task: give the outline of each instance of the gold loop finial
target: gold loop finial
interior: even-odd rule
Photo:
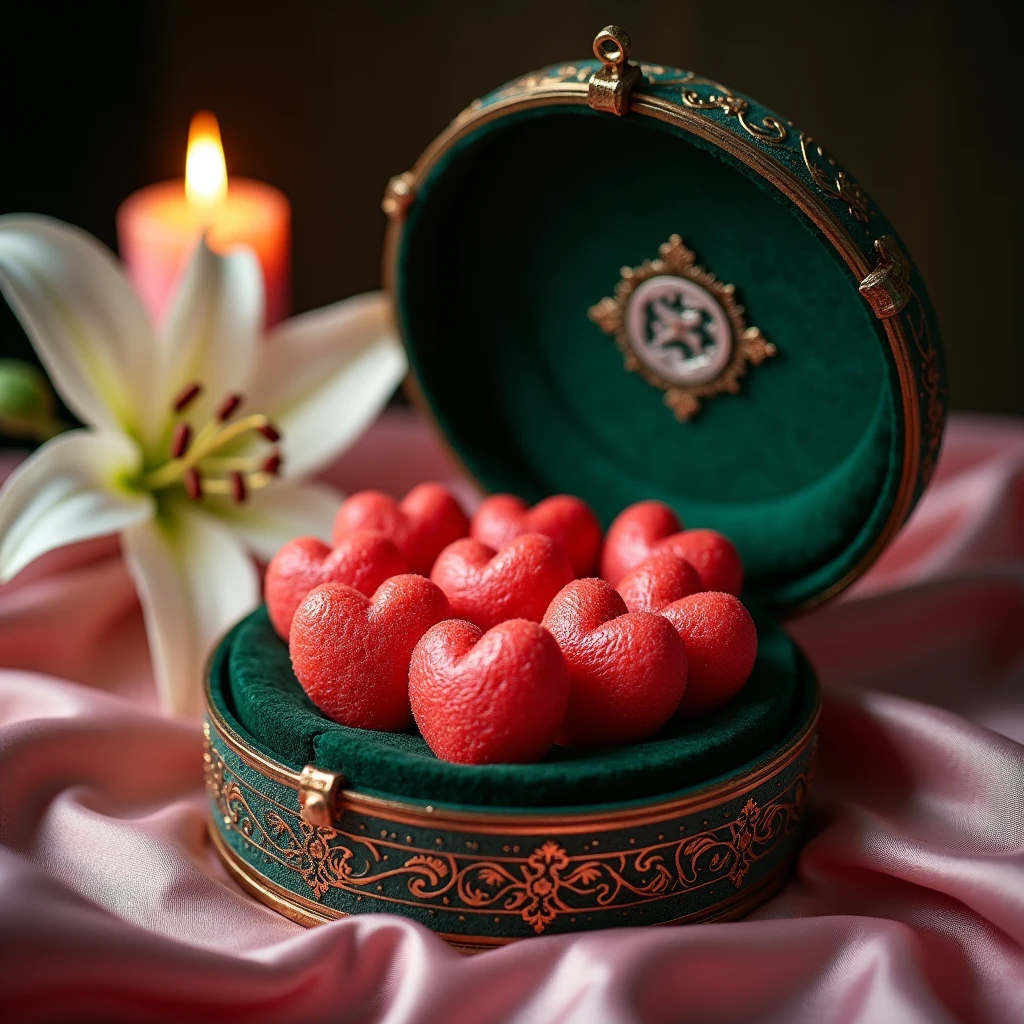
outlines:
[[[593,51],[596,57],[604,64],[611,67],[619,67],[627,62],[631,47],[630,38],[623,28],[615,25],[609,25],[602,29],[595,38],[593,45]]]

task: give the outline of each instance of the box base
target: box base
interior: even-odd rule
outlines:
[[[802,822],[813,777],[820,698],[813,676],[802,683],[802,710],[787,735],[759,758],[720,778],[641,801],[533,810],[418,803],[350,789],[342,790],[327,825],[308,818],[303,809],[303,774],[259,747],[233,719],[229,708],[208,695],[204,764],[214,846],[232,875],[253,896],[300,924],[311,925],[359,913],[396,913],[420,922],[462,950],[484,949],[534,935],[739,918],[769,898],[782,883],[798,852]]]
[[[230,875],[248,894],[282,915],[305,927],[312,927],[352,915],[318,906],[275,884],[255,870],[225,843],[212,820],[207,826],[212,845]],[[781,864],[757,883],[715,907],[662,923],[666,926],[699,923],[740,920],[778,893],[790,874],[792,862]],[[439,934],[455,950],[468,954],[483,952],[519,940],[507,937],[476,937],[470,942],[463,936]]]

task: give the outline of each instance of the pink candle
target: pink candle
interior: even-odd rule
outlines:
[[[212,115],[199,113],[193,119],[189,139],[185,181],[167,181],[148,186],[129,196],[117,211],[117,228],[121,255],[129,275],[157,323],[162,323],[179,277],[202,232],[206,231],[209,244],[215,251],[225,252],[241,244],[253,248],[263,269],[266,292],[266,322],[269,326],[288,315],[290,303],[290,206],[286,197],[272,186],[253,180],[227,177],[217,124]]]

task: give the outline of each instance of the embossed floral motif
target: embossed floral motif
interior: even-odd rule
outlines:
[[[557,898],[557,893],[561,883],[560,873],[571,863],[566,853],[555,841],[548,840],[527,858],[526,876],[523,891],[524,903],[522,909],[522,917],[538,934],[552,921],[563,908]]]
[[[345,846],[331,846],[331,840],[336,836],[333,829],[314,828],[303,820],[300,824],[303,842],[299,860],[302,877],[318,899],[322,898],[328,889],[339,880],[350,876],[352,853],[351,849]]]
[[[468,907],[479,908],[499,906],[506,912],[515,912],[539,934],[560,915],[611,906],[623,891],[641,897],[653,897],[670,889],[673,883],[672,874],[662,855],[643,850],[603,859],[595,857],[573,858],[555,840],[546,840],[516,866],[509,867],[499,861],[487,861],[461,868],[456,890]],[[639,877],[630,882],[626,875],[631,873]]]
[[[680,877],[694,883],[705,873],[726,877],[739,889],[755,862],[760,859],[785,835],[790,833],[799,817],[807,792],[809,779],[797,777],[793,802],[772,802],[762,807],[752,798],[748,798],[736,819],[728,825],[728,836],[723,836],[719,830],[712,830],[693,837],[681,845],[681,858],[676,859]]]
[[[814,184],[827,196],[845,203],[850,214],[861,223],[868,224],[870,209],[868,196],[857,182],[844,171],[838,168],[835,160],[805,132],[800,132],[799,137],[800,152],[807,170]]]

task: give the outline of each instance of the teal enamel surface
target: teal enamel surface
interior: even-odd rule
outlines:
[[[815,225],[755,170],[683,127],[636,115],[619,118],[568,104],[510,111],[459,139],[420,183],[398,250],[396,276],[399,310],[414,372],[439,424],[474,474],[492,490],[513,490],[533,499],[563,490],[586,497],[606,522],[630,501],[657,496],[675,506],[688,525],[716,527],[731,536],[743,553],[752,591],[782,610],[812,599],[840,580],[872,550],[898,498],[904,451],[901,384],[884,326],[857,291],[858,281]],[[621,264],[638,265],[672,232],[679,232],[703,265],[736,286],[747,315],[780,350],[779,357],[749,371],[739,394],[713,398],[694,421],[677,424],[658,390],[624,369],[616,345],[585,318],[588,306],[613,290]],[[731,92],[732,110],[690,108],[723,90],[678,70],[641,65],[650,82],[640,92],[678,106],[753,145],[817,194],[871,263],[875,238],[895,233],[864,193],[804,136],[804,147],[824,186],[807,170],[799,130],[746,97]],[[933,469],[944,417],[944,387],[937,331],[922,285],[914,270],[912,298],[901,315],[910,339],[922,422],[920,489]],[[471,109],[483,109],[559,81],[585,82],[596,62],[556,66],[497,90]],[[774,146],[757,133],[783,138]]]
[[[334,828],[314,828],[300,816],[297,790],[256,768],[232,749],[207,719],[206,774],[212,822],[222,840],[256,877],[292,895],[306,912],[324,915],[388,912],[406,915],[444,934],[462,939],[506,939],[607,927],[662,923],[714,912],[719,905],[739,898],[785,867],[797,849],[813,769],[814,743],[808,741],[789,764],[756,784],[702,803],[698,809],[652,812],[646,821],[636,812],[652,805],[641,800],[599,808],[565,808],[563,824],[530,826],[521,814],[494,810],[488,826],[479,822],[410,824],[384,804],[372,813],[343,806]],[[282,763],[245,733],[232,716],[224,688],[225,653],[223,644],[211,667],[211,704],[245,745]],[[741,781],[805,730],[814,704],[810,702],[788,736],[763,756],[714,784]],[[637,815],[636,825],[609,820],[582,831],[573,827],[573,815],[599,810]],[[671,794],[660,802],[701,793],[699,788]],[[424,818],[424,803],[405,804]]]

